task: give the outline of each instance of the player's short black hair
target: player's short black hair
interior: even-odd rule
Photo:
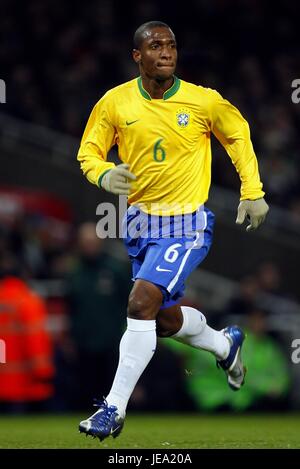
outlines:
[[[159,21],[150,21],[141,25],[135,32],[133,39],[133,44],[135,49],[139,49],[144,39],[144,35],[145,31],[147,31],[157,27],[172,29],[166,23]]]

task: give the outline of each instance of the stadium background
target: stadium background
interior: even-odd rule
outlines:
[[[36,381],[46,383],[46,393],[35,398],[24,395],[16,399],[0,393],[0,410],[4,413],[19,413],[32,411],[71,412],[89,408],[88,398],[93,391],[84,389],[82,369],[91,375],[106,374],[107,380],[95,378],[94,393],[106,393],[116,362],[117,345],[124,325],[126,295],[130,288],[128,264],[121,241],[110,240],[98,246],[86,222],[97,223],[96,207],[100,202],[117,200],[91,186],[82,176],[76,158],[80,138],[92,106],[106,90],[138,75],[131,54],[133,32],[141,23],[155,18],[169,23],[176,35],[179,48],[178,77],[216,89],[240,109],[249,122],[270,209],[266,223],[255,233],[248,234],[234,223],[239,191],[239,182],[229,159],[217,141],[213,142],[213,185],[208,205],[217,215],[215,238],[210,255],[189,280],[186,302],[203,309],[212,324],[221,328],[230,321],[237,321],[247,327],[251,339],[247,356],[252,365],[249,371],[249,391],[241,391],[240,396],[227,393],[224,377],[216,377],[213,361],[162,342],[154,359],[142,378],[129,407],[136,411],[188,411],[207,412],[266,411],[295,412],[300,409],[300,365],[292,361],[292,342],[300,337],[300,295],[299,291],[300,231],[300,105],[292,101],[292,81],[299,78],[299,56],[297,40],[297,2],[240,0],[190,1],[186,8],[182,2],[128,1],[55,2],[46,0],[22,2],[2,0],[0,6],[0,78],[6,82],[6,103],[0,104],[0,272],[14,271],[45,301],[46,313],[37,341],[47,364],[41,367],[30,354],[14,357],[25,374],[36,373]],[[29,325],[23,319],[11,317],[2,307],[0,318],[0,338],[10,342],[9,333],[4,323],[9,315],[14,329],[15,345],[30,339]],[[78,280],[87,276],[95,288],[89,304],[83,300],[90,283],[78,288]],[[0,364],[0,382],[7,379],[5,370],[10,361],[7,349],[7,364]],[[2,300],[7,293],[2,283]],[[111,158],[118,161],[113,150]]]

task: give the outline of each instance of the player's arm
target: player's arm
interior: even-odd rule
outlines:
[[[117,166],[111,162],[107,162],[107,155],[109,151],[116,142],[117,134],[109,108],[107,101],[104,96],[94,107],[87,123],[82,139],[77,158],[84,174],[90,182],[112,193],[119,194],[128,195],[130,188],[130,184],[127,179],[135,179],[134,175],[128,171],[129,165],[125,164],[121,164]]]
[[[211,90],[211,130],[223,146],[230,157],[239,175],[241,183],[241,194],[236,223],[242,224],[247,216],[250,220],[250,224],[247,228],[247,231],[257,228],[264,220],[269,208],[264,199],[265,192],[262,189],[262,184],[259,173],[257,160],[250,137],[249,125],[238,110],[228,101],[215,91]]]

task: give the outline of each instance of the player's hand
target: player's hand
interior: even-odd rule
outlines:
[[[257,229],[260,224],[262,224],[269,210],[269,205],[265,202],[264,197],[256,200],[245,200],[241,201],[238,207],[237,217],[236,222],[238,224],[243,224],[245,220],[246,216],[250,220],[250,224],[247,226],[246,231],[254,230]]]
[[[128,170],[129,168],[129,164],[124,164],[124,163],[117,166],[106,173],[103,177],[101,183],[101,187],[107,191],[115,194],[122,195],[128,195],[131,188],[131,183],[127,180],[135,180],[136,176]]]

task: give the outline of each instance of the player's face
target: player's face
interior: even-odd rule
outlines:
[[[160,80],[167,80],[174,74],[177,60],[177,49],[175,37],[173,33],[169,28],[161,27],[157,27],[145,32],[143,41],[139,50],[133,50],[133,57],[135,62],[139,64],[142,72],[149,78]]]

